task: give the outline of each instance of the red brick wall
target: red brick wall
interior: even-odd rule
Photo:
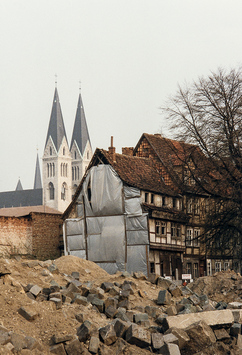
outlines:
[[[61,255],[59,246],[60,244],[60,226],[63,222],[61,219],[61,215],[54,214],[36,213],[31,213],[32,219],[32,231],[33,229],[32,241],[33,255],[40,260],[57,258]]]

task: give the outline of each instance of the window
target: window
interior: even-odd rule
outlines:
[[[194,212],[197,216],[198,215],[200,211],[199,204],[199,200],[200,199],[196,198],[194,200]]]
[[[66,191],[67,188],[66,185],[65,181],[62,185],[61,192],[61,199],[64,200],[66,199]]]
[[[154,204],[154,194],[151,194],[151,204]]]
[[[63,147],[63,155],[65,155],[65,147]]]
[[[87,159],[89,159],[89,151],[87,151]]]
[[[171,225],[171,237],[175,237],[176,235],[176,227],[175,223],[172,222]]]
[[[224,262],[224,271],[225,271],[229,269],[229,262]]]
[[[150,273],[155,273],[155,263],[154,262],[150,262]]]
[[[50,170],[48,162],[47,164],[47,177],[51,176],[50,175]]]
[[[193,245],[195,246],[199,246],[199,242],[200,230],[198,229],[194,229],[194,234]]]
[[[75,150],[74,154],[74,158],[76,161],[77,157],[77,152]]]
[[[52,182],[50,182],[49,185],[49,198],[50,200],[54,200],[54,186]]]
[[[176,233],[177,238],[180,238],[181,236],[181,225],[179,224],[177,224]]]
[[[77,167],[77,178],[79,181],[79,167]]]
[[[72,166],[72,180],[74,180],[74,168]]]
[[[174,197],[172,201],[173,203],[173,208],[176,209],[177,207],[177,199],[175,198]]]
[[[192,206],[193,202],[191,198],[188,200],[187,207],[187,211],[188,213],[192,213]]]
[[[52,155],[52,147],[50,147],[50,155]]]
[[[162,206],[166,206],[166,200],[165,196],[162,196]]]
[[[52,166],[53,172],[53,176],[55,176],[55,164],[53,162]]]
[[[208,261],[207,264],[207,276],[211,276],[212,274],[212,270],[211,261]]]
[[[167,223],[163,222],[161,224],[161,233],[162,235],[166,235],[166,224]]]
[[[196,278],[198,277],[198,263],[194,263],[193,266],[193,277]]]
[[[192,272],[192,265],[190,262],[186,264],[186,272],[187,274],[191,274]]]
[[[221,270],[221,262],[215,262],[215,272],[220,272]]]
[[[145,193],[145,202],[148,203],[149,202],[148,199],[149,194],[147,193]]]
[[[161,225],[160,221],[155,221],[155,233],[156,235],[160,235],[161,233]]]
[[[191,240],[192,242],[192,230],[191,229],[187,229],[186,234],[186,244],[187,246],[191,246],[192,244]]]

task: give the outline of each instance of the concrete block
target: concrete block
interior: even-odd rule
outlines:
[[[151,345],[151,336],[150,332],[139,326],[135,324],[131,324],[129,328],[127,329],[125,337],[126,337],[126,341],[131,344],[135,345],[142,348],[145,348]]]
[[[167,291],[169,290],[162,290],[160,291],[159,292],[157,302],[158,305],[169,305],[171,302],[171,294]]]
[[[194,354],[200,351],[216,342],[216,338],[214,333],[209,325],[208,325],[203,321],[198,321],[185,329],[187,333],[190,338],[190,340],[186,345],[184,349],[184,353]],[[216,312],[211,312],[214,313]]]

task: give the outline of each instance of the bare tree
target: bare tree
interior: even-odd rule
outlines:
[[[184,88],[179,87],[178,91],[163,110],[166,114],[176,139],[197,145],[203,155],[190,155],[189,159],[193,161],[191,172],[196,183],[197,188],[213,197],[204,228],[206,237],[211,240],[211,245],[238,253],[242,239],[242,73],[241,69],[227,71],[220,69],[206,78],[202,77],[191,85]]]

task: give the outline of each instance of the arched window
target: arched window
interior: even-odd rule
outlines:
[[[61,199],[64,200],[66,199],[66,194],[67,186],[65,182],[62,184],[61,193]]]
[[[49,172],[50,174],[49,169],[49,164],[47,162],[47,177],[49,177]]]
[[[66,175],[65,175],[67,178],[68,174],[68,164],[66,164]]]
[[[50,175],[48,176],[52,177],[52,164],[50,163],[49,167],[50,165]]]
[[[75,150],[74,155],[75,161],[77,158],[77,154]]]
[[[89,151],[87,151],[87,159],[89,159]]]
[[[61,163],[61,176],[63,176],[63,163]]]
[[[65,147],[63,147],[63,155],[65,155]]]
[[[52,155],[52,147],[50,147],[50,155]]]
[[[53,164],[53,176],[55,176],[55,164],[53,162],[52,166]]]
[[[72,166],[72,180],[74,180],[74,168]]]
[[[77,167],[77,178],[79,181],[79,167]]]
[[[52,182],[50,182],[49,185],[49,198],[50,200],[54,200],[54,186]]]

